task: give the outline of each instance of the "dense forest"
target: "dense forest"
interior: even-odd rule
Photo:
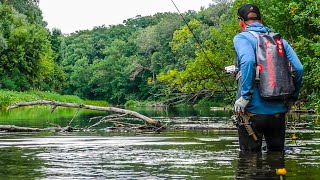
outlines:
[[[300,99],[306,106],[319,108],[320,100],[320,0],[314,0],[234,0],[214,0],[208,8],[203,8],[199,11],[189,11],[181,14],[189,24],[186,24],[178,13],[160,13],[150,16],[138,16],[125,20],[122,24],[106,26],[98,26],[91,30],[78,31],[71,34],[64,34],[58,29],[48,30],[38,5],[40,0],[16,0],[12,1],[0,0],[0,64],[0,89],[18,91],[38,90],[77,95],[85,99],[100,100],[105,100],[114,104],[123,104],[129,100],[146,101],[153,101],[171,105],[186,102],[194,103],[204,99],[211,101],[227,101],[232,98],[227,93],[235,94],[236,83],[233,77],[224,73],[224,67],[233,64],[235,53],[233,46],[233,38],[239,31],[236,11],[242,4],[250,2],[256,4],[260,7],[264,24],[281,34],[293,47],[304,65],[305,71],[303,79],[303,86]]]

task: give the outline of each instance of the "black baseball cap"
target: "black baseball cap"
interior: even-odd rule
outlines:
[[[256,5],[252,4],[245,4],[241,6],[238,10],[238,17],[243,20],[245,21],[250,20],[261,20],[260,10],[259,9]],[[255,13],[257,16],[256,17],[252,17],[248,18],[248,15],[250,12]]]

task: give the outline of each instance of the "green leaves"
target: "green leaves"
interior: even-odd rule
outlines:
[[[185,25],[174,33],[173,39],[170,44],[178,59],[178,63],[175,69],[170,70],[166,73],[162,73],[158,76],[158,80],[168,85],[169,91],[166,92],[179,91],[193,93],[203,91],[213,92],[216,91],[224,91],[223,85],[230,85],[229,90],[233,85],[231,78],[225,78],[223,70],[225,66],[231,64],[234,56],[232,40],[236,32],[235,27],[225,22],[220,22],[218,27],[209,27],[196,19],[189,21],[189,26],[198,39],[203,43],[200,45],[192,34],[187,25]]]
[[[0,53],[1,53],[8,48],[7,40],[4,38],[2,34],[0,34]]]
[[[293,0],[238,0],[234,1],[224,0],[215,1],[209,7],[198,12],[190,11],[183,14],[188,23],[199,42],[194,38],[188,27],[177,13],[159,13],[152,16],[138,16],[125,20],[124,24],[96,27],[90,31],[80,31],[65,37],[58,28],[49,33],[45,26],[41,12],[38,7],[38,0],[22,0],[8,1],[0,0],[0,71],[0,89],[23,90],[37,89],[62,92],[66,94],[76,94],[83,98],[108,100],[114,104],[123,104],[129,100],[162,100],[172,93],[194,94],[206,96],[214,96],[219,93],[225,92],[224,85],[230,90],[235,88],[235,82],[233,77],[224,75],[224,67],[232,64],[235,56],[232,39],[239,31],[236,11],[244,3],[256,3],[260,8],[264,24],[283,35],[294,48],[303,63],[305,70],[302,97],[306,98],[310,93],[314,97],[319,97],[320,91],[320,21],[320,1],[316,0],[301,1]],[[312,106],[319,103],[310,98]]]
[[[53,53],[49,39],[49,33],[45,27],[40,22],[42,19],[41,13],[36,16],[37,12],[41,12],[37,6],[37,3],[33,1],[14,1],[6,2],[0,5],[0,14],[2,18],[0,20],[0,63],[2,70],[0,74],[0,87],[4,89],[17,90],[28,90],[32,89],[49,90],[55,90],[56,84],[63,84],[63,82],[57,82],[54,80],[60,76],[55,72],[64,73],[55,64],[53,60]],[[22,14],[19,12],[26,13],[28,14]],[[31,19],[28,19],[29,15]],[[30,15],[35,12],[32,16]]]

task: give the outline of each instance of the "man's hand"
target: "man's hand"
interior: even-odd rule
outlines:
[[[236,113],[244,113],[245,109],[245,108],[249,102],[250,101],[245,99],[241,96],[235,103],[234,105],[234,109]]]

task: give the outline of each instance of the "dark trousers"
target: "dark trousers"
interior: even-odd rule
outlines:
[[[248,135],[248,134],[244,126],[238,126],[239,142],[241,151],[260,152],[262,147],[262,140],[264,136],[266,142],[268,151],[284,151],[285,133],[285,113],[280,114],[272,115],[255,115],[250,117],[249,121],[258,139],[257,141],[254,141],[252,137]]]

